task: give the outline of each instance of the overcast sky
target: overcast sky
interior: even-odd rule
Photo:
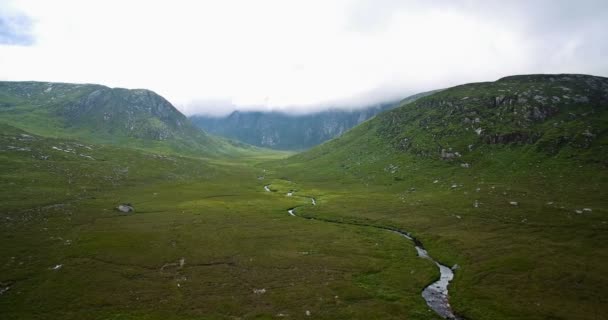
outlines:
[[[330,107],[353,107],[405,97],[410,94],[475,81],[492,81],[506,75],[529,73],[583,73],[608,76],[608,1],[576,0],[478,1],[334,0],[269,1],[263,0],[170,1],[88,0],[0,0],[0,80],[26,80],[97,83],[115,87],[148,88],[164,96],[186,114],[201,113],[221,114],[237,109],[273,109],[301,112],[314,111]]]

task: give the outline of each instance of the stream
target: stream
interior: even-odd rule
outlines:
[[[424,248],[422,243],[417,239],[413,237],[407,232],[401,230],[397,230],[386,227],[367,225],[367,226],[385,230],[396,233],[413,242],[418,255],[421,258],[430,260],[439,268],[440,274],[440,278],[423,289],[422,295],[428,306],[440,316],[445,319],[450,319],[457,320],[461,318],[454,314],[449,303],[448,288],[450,282],[454,276],[454,271],[449,267],[440,263],[436,260],[432,258]],[[287,211],[290,216],[305,218],[305,219],[336,223],[341,222],[323,220],[307,217],[303,217],[296,215],[294,207]],[[316,205],[316,198],[310,198],[312,205]],[[269,185],[263,187],[268,192],[270,192]]]

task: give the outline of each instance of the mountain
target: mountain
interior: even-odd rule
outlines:
[[[280,112],[236,111],[225,117],[215,117],[198,115],[190,117],[193,123],[208,132],[218,135],[238,140],[256,146],[285,150],[299,150],[309,148],[341,135],[349,129],[371,118],[379,113],[390,109],[397,105],[397,102],[390,102],[356,110],[331,110],[302,115],[293,115]],[[431,92],[414,95],[403,100],[401,104],[413,101]]]
[[[365,148],[365,139],[372,137],[397,154],[408,154],[423,158],[437,159],[457,163],[464,162],[474,156],[480,156],[483,149],[495,146],[523,151],[534,151],[546,156],[582,159],[599,163],[607,164],[604,156],[606,152],[608,119],[608,78],[567,74],[563,75],[527,75],[506,77],[495,82],[475,83],[453,87],[419,99],[412,103],[403,104],[354,129],[341,137],[296,157],[314,158],[346,145],[358,145],[356,153],[373,152],[373,148]]]
[[[274,164],[277,179],[269,187],[281,186],[296,195],[314,195],[318,205],[298,208],[299,215],[320,221],[411,230],[433,257],[457,271],[449,289],[449,304],[459,319],[595,319],[606,303],[599,297],[608,284],[604,271],[608,255],[608,196],[608,78],[585,75],[557,74],[511,76],[492,82],[466,84],[447,89],[378,115],[333,140]]]
[[[36,134],[79,139],[94,142],[119,144],[162,151],[167,150],[210,155],[233,152],[237,147],[246,148],[245,145],[214,137],[203,132],[195,126],[167,100],[152,91],[141,89],[132,90],[119,88],[111,88],[100,85],[39,82],[0,82],[0,121],[7,123]]]

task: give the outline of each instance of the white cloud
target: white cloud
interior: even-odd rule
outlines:
[[[572,72],[608,75],[608,62],[600,52],[607,50],[608,11],[600,1],[590,1],[578,5],[588,9],[573,10],[567,1],[507,1],[443,1],[430,3],[426,1],[332,1],[242,0],[213,1],[21,0],[5,4],[32,18],[35,41],[31,46],[0,46],[0,78],[7,80],[30,80],[97,83],[132,88],[149,88],[166,97],[186,113],[221,113],[236,108],[269,108],[300,111],[336,106],[353,106],[402,97],[408,94],[473,81],[493,80],[504,75],[543,72]]]

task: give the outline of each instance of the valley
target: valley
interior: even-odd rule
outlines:
[[[338,137],[303,152],[276,151],[218,137],[199,130],[159,95],[138,91],[60,84],[4,82],[0,87],[0,162],[1,172],[0,237],[0,315],[1,319],[440,319],[454,315],[462,319],[600,319],[606,314],[608,279],[604,271],[608,259],[607,174],[606,167],[608,79],[583,75],[529,75],[508,77],[494,82],[467,84],[446,89],[378,114]],[[450,308],[429,308],[427,287],[440,279],[441,265],[454,271],[448,288]],[[133,213],[115,209],[122,204],[134,207]],[[433,259],[421,259],[426,251]]]

